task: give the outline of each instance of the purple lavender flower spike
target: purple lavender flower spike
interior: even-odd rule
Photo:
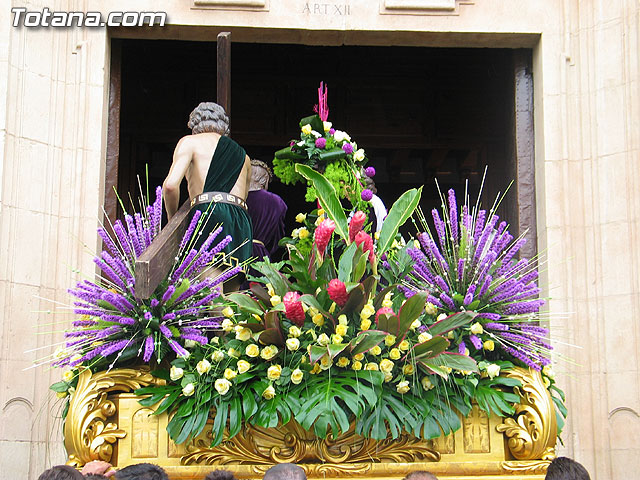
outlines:
[[[100,354],[104,357],[106,357],[126,347],[130,340],[121,340],[119,341],[115,341],[110,343],[105,346],[100,350]]]
[[[103,242],[104,247],[112,254],[115,256],[119,256],[120,252],[111,238],[103,227],[98,227],[97,231]]]
[[[417,292],[403,285],[399,285],[398,288],[403,294],[407,299],[410,298],[417,293]]]
[[[211,329],[209,328],[215,329],[220,328],[221,324],[221,318],[223,317],[217,317],[206,320],[202,320],[191,323],[192,326],[207,329]]]
[[[506,352],[510,354],[521,361],[528,366],[536,370],[541,370],[540,366],[529,358],[526,354],[520,351],[508,346],[504,344],[501,344],[501,348]]]
[[[76,320],[72,322],[72,326],[77,327],[82,327],[93,326],[98,324],[99,323],[93,320]]]
[[[509,326],[505,324],[490,322],[484,324],[484,327],[493,330],[503,331],[507,331],[509,328]]]
[[[491,275],[487,275],[485,278],[479,293],[477,298],[479,298],[483,297],[489,288],[493,280]]]
[[[113,226],[114,231],[121,246],[128,260],[132,263],[134,258],[132,248],[129,237],[126,233],[121,221],[117,220]]]
[[[441,219],[437,209],[434,208],[432,211],[432,214],[434,221],[435,228],[438,236],[441,248],[444,250],[446,245],[445,236],[445,227],[444,223]]]
[[[201,335],[190,334],[186,335],[182,335],[182,338],[186,340],[191,340],[201,344],[206,345],[208,342],[208,338]]]
[[[169,340],[169,345],[176,354],[181,357],[189,355],[188,354],[188,353],[180,344],[173,340]]]
[[[457,207],[457,203],[454,189],[450,189],[448,192],[449,214],[451,232],[454,242],[457,243],[458,239],[458,228]]]
[[[483,344],[481,339],[475,335],[473,334],[469,336],[469,339],[476,349],[478,350],[482,349]]]
[[[464,298],[463,303],[466,306],[473,302],[474,294],[476,290],[477,286],[475,284],[471,284],[473,285],[470,285]]]
[[[485,249],[486,243],[498,219],[497,215],[492,215],[485,227],[478,241],[474,254],[474,260],[479,261],[482,254]]]
[[[442,308],[443,306],[442,302],[438,298],[431,295],[428,295],[427,300],[430,304],[431,303],[436,306]]]
[[[74,313],[79,315],[100,316],[105,312],[98,310],[78,309],[74,309]]]
[[[145,340],[145,344],[143,360],[146,364],[147,363],[149,362],[154,352],[155,348],[155,343],[153,338],[150,334]]]
[[[181,241],[179,248],[181,251],[185,247],[187,243],[192,237],[194,231],[202,214],[202,211],[196,209],[189,225]]]
[[[524,345],[527,345],[531,344],[531,340],[521,335],[509,332],[503,332],[499,335],[503,338],[510,341]]]
[[[523,314],[538,312],[540,308],[544,305],[545,301],[543,300],[531,300],[533,301],[520,302],[507,305],[504,309],[504,313],[508,315]]]
[[[434,279],[437,286],[445,293],[449,293],[449,288],[448,284],[444,281],[442,277],[438,275]]]
[[[467,348],[465,343],[463,340],[459,345],[458,349],[458,353],[464,355]]]
[[[456,310],[455,304],[451,298],[446,293],[442,292],[439,297],[451,310]]]
[[[184,316],[195,315],[199,313],[200,309],[196,308],[197,307],[193,307],[191,308],[176,310],[175,312],[177,316]]]
[[[179,267],[176,269],[171,277],[171,282],[177,282],[181,277],[186,268],[189,266],[197,254],[198,253],[195,249],[191,249]]]
[[[162,303],[167,303],[175,292],[175,287],[174,285],[170,285],[165,292],[161,300],[162,300]]]
[[[151,308],[154,308],[158,306],[160,302],[155,298],[153,298],[150,303]]]
[[[223,283],[234,277],[236,275],[241,271],[242,271],[242,267],[241,265],[237,265],[237,266],[230,269],[215,279],[212,285],[218,285]]]
[[[200,300],[194,304],[194,307],[199,307],[208,303],[214,299],[220,296],[220,291],[216,288],[211,293]]]
[[[108,278],[120,287],[124,289],[125,285],[121,278],[113,271],[113,269],[102,260],[96,257],[93,260],[95,264],[99,267]]]
[[[109,336],[115,334],[119,333],[122,329],[123,328],[119,325],[115,325],[105,329],[99,330],[96,336],[97,339],[104,339]]]
[[[153,317],[151,312],[145,312],[144,315],[145,320],[150,321]]]
[[[101,256],[104,261],[113,271],[118,277],[123,279],[128,282],[131,276],[130,274],[124,265],[121,259],[112,257],[107,251],[101,252]]]
[[[526,238],[521,238],[509,249],[502,260],[502,266],[498,269],[496,273],[501,275],[508,270],[510,266],[510,262],[513,257],[527,241]]]
[[[219,253],[232,241],[232,237],[228,234],[224,239],[219,242],[211,251],[211,258],[212,258]]]
[[[164,320],[172,320],[176,318],[176,314],[172,312],[166,314],[161,318]]]
[[[429,247],[430,243],[428,234],[425,232],[420,232],[422,233],[418,233],[416,237],[421,245],[424,251],[427,252],[431,249]]]
[[[457,277],[459,282],[463,282],[464,270],[465,260],[464,258],[460,258],[458,262],[457,273]]]
[[[535,269],[521,277],[521,281],[526,284],[531,282],[537,279],[539,274],[538,273],[537,269]]]
[[[153,205],[154,215],[154,221],[153,230],[156,235],[161,229],[162,207],[162,189],[159,185],[156,189],[156,197]]]
[[[164,324],[160,324],[159,327],[159,329],[163,336],[168,339],[172,338],[173,335],[170,329]]]
[[[476,218],[475,228],[473,238],[473,242],[476,246],[484,227],[484,223],[486,215],[486,210],[479,210],[478,214]]]
[[[133,218],[131,215],[125,215],[125,221],[127,225],[128,229],[128,234],[130,238],[133,245],[136,256],[140,256],[143,250],[139,240]]]
[[[496,313],[487,312],[483,312],[478,314],[479,319],[480,318],[485,318],[489,320],[496,321],[500,320],[501,316],[500,314]]]
[[[471,235],[472,234],[471,229],[471,217],[468,212],[468,207],[465,203],[462,208],[462,223],[467,233],[467,235]]]

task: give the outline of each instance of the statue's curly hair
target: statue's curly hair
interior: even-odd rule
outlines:
[[[189,117],[188,126],[194,134],[206,132],[213,132],[222,135],[228,135],[229,131],[229,118],[223,107],[216,103],[212,102],[201,102],[191,113]]]

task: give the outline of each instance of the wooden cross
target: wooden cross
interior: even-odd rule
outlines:
[[[150,245],[136,261],[135,266],[135,296],[139,299],[149,299],[158,285],[168,273],[178,252],[180,241],[185,232],[190,220],[190,201],[186,200],[180,208]],[[230,117],[231,92],[231,75],[230,71],[231,51],[231,32],[223,32],[217,35],[217,103],[221,105]]]

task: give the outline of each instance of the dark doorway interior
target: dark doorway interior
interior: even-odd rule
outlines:
[[[310,114],[317,99],[318,84],[322,80],[328,83],[330,118],[336,128],[347,131],[362,148],[377,171],[376,181],[379,195],[388,206],[406,189],[425,185],[421,205],[425,213],[440,204],[433,178],[438,179],[443,190],[454,187],[460,197],[464,192],[464,180],[469,179],[471,197],[476,197],[485,164],[489,169],[482,202],[486,206],[516,178],[514,135],[514,51],[505,49],[462,49],[352,46],[330,47],[274,44],[236,44],[232,45],[232,67],[231,136],[246,149],[249,156],[271,162],[274,152],[298,136],[298,119]],[[145,177],[145,165],[149,166],[150,186],[160,185],[170,166],[173,149],[180,137],[191,132],[186,127],[188,114],[199,102],[216,99],[216,43],[125,40],[122,44],[122,84],[118,191],[137,191],[136,174]],[[289,205],[290,226],[296,213],[312,209],[314,205],[303,203],[304,188],[286,186],[274,181],[271,189],[282,196]],[[518,231],[516,191],[509,194],[501,209],[512,221],[511,231]]]

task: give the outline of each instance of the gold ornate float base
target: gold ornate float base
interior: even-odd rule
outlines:
[[[131,390],[152,383],[156,380],[143,370],[117,370],[92,375],[87,370],[82,374],[71,404],[65,427],[65,445],[69,454],[69,463],[79,466],[93,459],[107,460],[117,467],[144,462],[160,464],[173,479],[202,479],[209,471],[219,468],[230,470],[240,479],[258,479],[274,463],[290,462],[302,465],[309,478],[338,478],[355,476],[373,479],[401,478],[411,471],[426,470],[446,479],[543,479],[548,464],[553,457],[556,438],[555,414],[551,400],[538,373],[520,369],[509,374],[522,380],[523,386],[519,391],[522,400],[514,417],[506,419],[487,415],[476,406],[467,418],[461,418],[462,428],[450,435],[426,442],[406,434],[395,440],[374,441],[360,437],[351,430],[334,440],[320,440],[294,423],[274,429],[246,426],[236,437],[210,449],[210,429],[190,443],[176,446],[166,434],[167,414],[155,416],[152,408],[142,407]]]

